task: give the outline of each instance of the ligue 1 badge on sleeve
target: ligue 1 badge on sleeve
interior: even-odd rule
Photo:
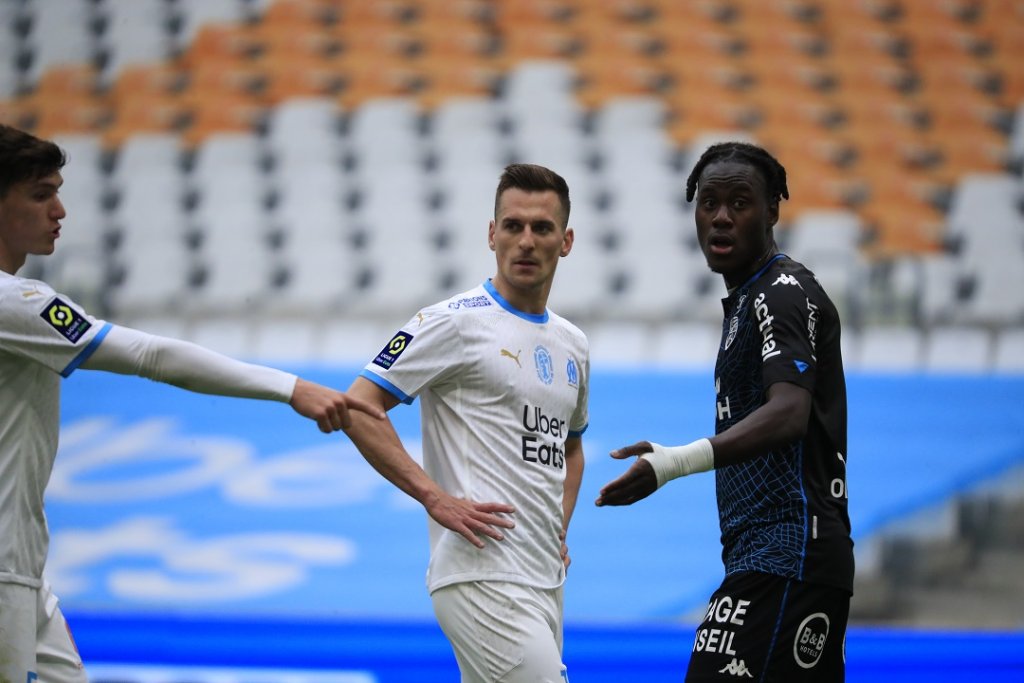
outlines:
[[[42,312],[39,316],[70,342],[75,343],[91,328],[92,324],[57,296]]]

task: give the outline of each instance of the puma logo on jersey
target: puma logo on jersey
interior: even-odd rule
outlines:
[[[500,351],[501,356],[510,358],[516,362],[517,366],[521,367],[521,363],[519,357],[521,354],[521,349],[515,354],[506,349],[502,348]]]
[[[40,295],[43,293],[36,288],[35,288],[30,291],[23,291],[22,294],[23,298],[28,298],[36,295]]]
[[[749,678],[753,678],[753,675],[747,667],[744,660],[738,660],[734,657],[729,664],[719,671],[719,673],[727,673],[733,676],[745,676]]]

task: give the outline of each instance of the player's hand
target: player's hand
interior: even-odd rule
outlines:
[[[289,403],[296,412],[317,422],[320,432],[329,433],[350,427],[352,422],[350,411],[360,411],[378,419],[384,419],[385,413],[380,407],[339,391],[299,378],[296,383]]]
[[[607,484],[600,490],[599,495],[595,502],[597,506],[615,506],[628,505],[647,497],[657,489],[657,477],[652,466],[645,460],[638,458],[623,475]],[[654,451],[651,442],[642,441],[613,451],[609,454],[616,459],[623,459]]]
[[[559,539],[561,543],[561,549],[560,551],[561,557],[566,573],[571,563],[568,547],[565,541],[566,539],[566,533],[563,529],[559,534]]]
[[[483,548],[485,544],[481,535],[500,541],[505,538],[501,530],[514,528],[515,522],[502,514],[514,514],[515,508],[511,505],[499,503],[482,503],[453,497],[443,493],[425,505],[428,514],[441,525],[461,535],[478,548]]]

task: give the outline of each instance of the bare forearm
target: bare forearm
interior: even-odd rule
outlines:
[[[578,439],[567,441],[565,462],[566,472],[563,495],[563,531],[567,531],[576,505],[584,471],[584,459],[581,441]]]
[[[793,384],[778,383],[770,386],[768,399],[765,404],[728,429],[709,439],[714,451],[715,468],[737,464],[758,456],[770,450],[802,438],[806,432],[812,398],[809,392]]]
[[[428,476],[419,464],[408,454],[389,419],[377,420],[357,414],[353,419],[352,426],[344,431],[369,464],[385,478],[401,490],[425,506],[429,504],[438,494],[438,486]]]

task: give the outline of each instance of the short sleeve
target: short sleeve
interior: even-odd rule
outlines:
[[[817,321],[817,309],[806,291],[794,278],[787,283],[769,286],[756,295],[754,302],[754,314],[761,337],[762,375],[765,388],[776,382],[789,382],[813,390],[816,371],[816,359],[812,342],[813,327]]]
[[[393,335],[380,351],[364,368],[360,375],[379,385],[404,403],[411,403],[423,389],[454,373],[463,362],[462,341],[451,315],[444,312],[427,309],[420,312]]]
[[[109,323],[93,317],[67,296],[55,292],[43,282],[15,278],[4,283],[0,293],[0,350],[44,365],[66,377],[92,354],[111,327]]]

